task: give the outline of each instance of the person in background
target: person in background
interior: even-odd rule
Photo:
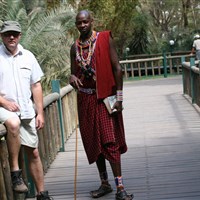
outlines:
[[[196,54],[196,59],[199,60],[200,60],[200,35],[196,34],[194,37],[193,45],[192,46],[191,55]]]
[[[80,32],[80,36],[72,46],[70,51],[71,63],[71,72],[70,83],[78,92],[78,110],[80,131],[84,147],[88,158],[89,164],[96,162],[101,182],[100,187],[96,190],[89,192],[94,199],[105,195],[113,191],[113,190],[108,180],[108,175],[106,165],[106,160],[108,160],[111,166],[115,181],[117,191],[114,197],[118,200],[129,200],[133,199],[133,194],[128,194],[125,189],[122,176],[121,163],[121,155],[127,151],[122,114],[123,106],[122,107],[123,95],[123,82],[122,73],[113,39],[110,31],[97,32],[92,29],[93,19],[89,11],[83,10],[77,14],[75,23],[78,30]],[[113,108],[118,111],[110,115],[102,99],[112,95],[116,95],[117,100]]]
[[[44,189],[44,180],[43,169],[38,150],[38,139],[37,130],[41,129],[44,125],[43,104],[43,95],[40,81],[43,73],[36,59],[32,53],[22,47],[19,43],[22,34],[21,31],[21,27],[19,23],[15,21],[5,21],[2,25],[0,31],[0,35],[3,43],[0,46],[0,122],[6,126],[7,132],[6,142],[8,147],[12,184],[14,192],[24,193],[29,191],[22,178],[22,171],[19,167],[18,158],[21,146],[22,144],[27,154],[30,172],[37,190],[37,200],[50,200],[52,199]],[[33,106],[32,97],[35,104],[36,114]]]

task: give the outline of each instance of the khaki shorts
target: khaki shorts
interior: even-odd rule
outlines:
[[[19,113],[11,112],[1,107],[0,108],[0,121],[1,123],[5,123],[5,121],[11,118],[19,118],[21,122],[20,128],[20,132],[21,144],[27,146],[34,148],[37,148],[38,146],[38,137],[36,128],[35,123],[35,117],[31,119],[20,119]]]

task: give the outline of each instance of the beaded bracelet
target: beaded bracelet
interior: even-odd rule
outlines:
[[[117,92],[116,97],[117,101],[123,101],[123,91],[121,90],[117,90]]]

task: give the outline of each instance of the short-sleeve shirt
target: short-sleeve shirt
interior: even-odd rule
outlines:
[[[194,39],[193,46],[196,50],[200,50],[200,39],[196,39],[195,41]]]
[[[8,100],[16,102],[20,106],[20,110],[19,114],[21,119],[32,119],[35,115],[35,111],[33,105],[32,99],[31,98],[32,94],[31,89],[31,85],[41,80],[43,73],[39,64],[34,55],[29,51],[25,49],[20,45],[18,45],[18,52],[13,57],[6,48],[3,44],[0,47],[0,96],[1,96]]]

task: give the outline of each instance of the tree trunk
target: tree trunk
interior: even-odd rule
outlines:
[[[190,0],[182,0],[183,14],[183,24],[184,28],[188,27],[188,13],[190,6]]]

